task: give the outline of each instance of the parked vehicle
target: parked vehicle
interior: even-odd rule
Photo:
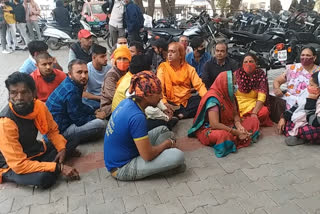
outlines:
[[[43,31],[43,36],[45,39],[45,41],[51,50],[57,50],[61,48],[63,46],[70,46],[72,43],[77,42],[77,35],[79,31],[79,30],[84,29],[91,31],[91,27],[84,21],[79,19],[81,15],[78,15],[71,18],[71,24],[70,28],[65,28],[61,27],[55,22],[47,23],[46,26]]]

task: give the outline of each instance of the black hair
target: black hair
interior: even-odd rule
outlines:
[[[192,38],[190,44],[190,46],[194,49],[195,49],[201,46],[204,41],[204,39],[202,37],[196,36]]]
[[[301,52],[301,54],[303,50],[307,49],[311,50],[311,51],[313,54],[313,56],[317,56],[317,53],[314,47],[310,46],[306,46],[302,48]]]
[[[35,57],[36,62],[37,62],[41,59],[49,59],[53,57],[49,54],[50,53],[44,52],[39,54]]]
[[[43,41],[39,41],[35,40],[28,43],[28,49],[32,57],[34,56],[36,52],[43,52],[48,50],[48,45]]]
[[[242,60],[242,65],[244,60],[247,56],[248,56],[252,57],[257,65],[258,65],[258,59],[256,55],[250,52],[249,52],[245,54]]]
[[[131,41],[129,47],[136,47],[137,51],[141,53],[145,53],[144,52],[143,44],[140,42],[136,41],[132,41],[132,43]]]
[[[22,73],[18,71],[17,71],[8,76],[8,77],[5,81],[6,88],[10,91],[9,89],[10,85],[15,85],[19,83],[23,83],[34,93],[36,91],[36,87],[35,83],[33,79],[30,75],[26,73]]]
[[[92,53],[95,54],[106,54],[107,53],[107,49],[104,47],[100,45],[96,44],[94,44],[92,48]]]
[[[311,77],[314,83],[316,83],[319,87],[319,82],[318,77],[319,73],[318,72],[314,72],[316,73],[313,73]]]
[[[157,47],[157,48],[161,48],[165,51],[169,50],[168,49],[168,45],[167,41],[163,38],[158,38],[160,39],[156,39],[153,41],[151,41],[151,45]]]
[[[217,45],[222,44],[220,45],[225,45],[226,49],[226,52],[228,52],[228,44],[226,42],[222,41],[218,41],[215,45],[215,49],[217,46]]]
[[[136,74],[142,71],[149,71],[151,70],[152,58],[146,55],[135,55],[137,56],[133,56],[131,61],[130,64],[129,70],[132,74]]]
[[[68,65],[68,71],[71,72],[74,65],[79,64],[80,65],[84,64],[87,65],[87,63],[83,60],[77,59],[73,59],[75,60],[70,61]]]

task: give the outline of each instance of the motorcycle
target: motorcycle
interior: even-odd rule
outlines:
[[[148,31],[149,43],[151,38],[156,37],[163,38],[169,42],[174,41],[178,41],[181,35],[187,36],[190,40],[195,36],[199,36],[206,39],[207,45],[207,50],[211,52],[212,49],[214,44],[216,43],[216,39],[215,35],[217,31],[215,24],[210,17],[206,12],[207,11],[202,11],[198,17],[194,17],[193,19],[195,22],[191,27],[185,30],[176,29],[172,28],[154,28]]]
[[[63,46],[69,46],[75,42],[77,42],[77,35],[78,33],[81,29],[85,29],[91,31],[91,30],[90,26],[85,22],[86,21],[80,20],[80,15],[76,15],[76,16],[71,17],[71,25],[69,28],[61,27],[55,22],[47,23],[43,31],[43,36],[45,39],[44,41],[47,43],[48,47],[52,50],[57,50],[61,48]],[[94,37],[95,43],[97,41],[95,34]]]

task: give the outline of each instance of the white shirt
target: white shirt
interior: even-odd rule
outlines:
[[[123,24],[124,6],[121,1],[117,0],[114,3],[114,5],[111,14],[109,22],[110,25],[116,28],[123,28]]]

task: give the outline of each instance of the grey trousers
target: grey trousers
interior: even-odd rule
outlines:
[[[150,161],[146,161],[140,156],[133,159],[128,163],[122,167],[117,170],[116,173],[112,173],[112,176],[119,180],[136,180],[144,178],[152,175],[157,174],[171,170],[177,168],[184,165],[184,153],[180,150],[176,148],[172,148],[165,150],[154,159]],[[170,131],[166,126],[160,126],[148,132],[149,140],[153,146],[161,144],[164,141],[171,137],[174,137],[174,133]]]
[[[2,23],[0,24],[1,32],[1,42],[2,50],[6,50],[6,43],[7,45],[6,38],[6,33],[7,27],[6,23]]]
[[[25,45],[27,45],[30,41],[29,37],[27,33],[27,24],[25,23],[17,23],[17,28],[20,32],[21,35],[25,42]]]
[[[31,40],[35,40],[35,37],[33,29],[35,29],[37,34],[37,40],[42,40],[42,38],[40,30],[38,23],[38,21],[29,21],[28,20],[27,25],[29,32],[30,38]]]
[[[117,40],[119,37],[123,37],[125,36],[125,32],[124,28],[120,28],[114,27],[111,25],[109,25],[109,30],[112,42],[112,46],[115,46],[116,42],[117,44]]]
[[[7,47],[11,49],[13,51],[15,50],[17,45],[16,30],[16,24],[8,24],[7,26],[6,39],[7,43]]]

